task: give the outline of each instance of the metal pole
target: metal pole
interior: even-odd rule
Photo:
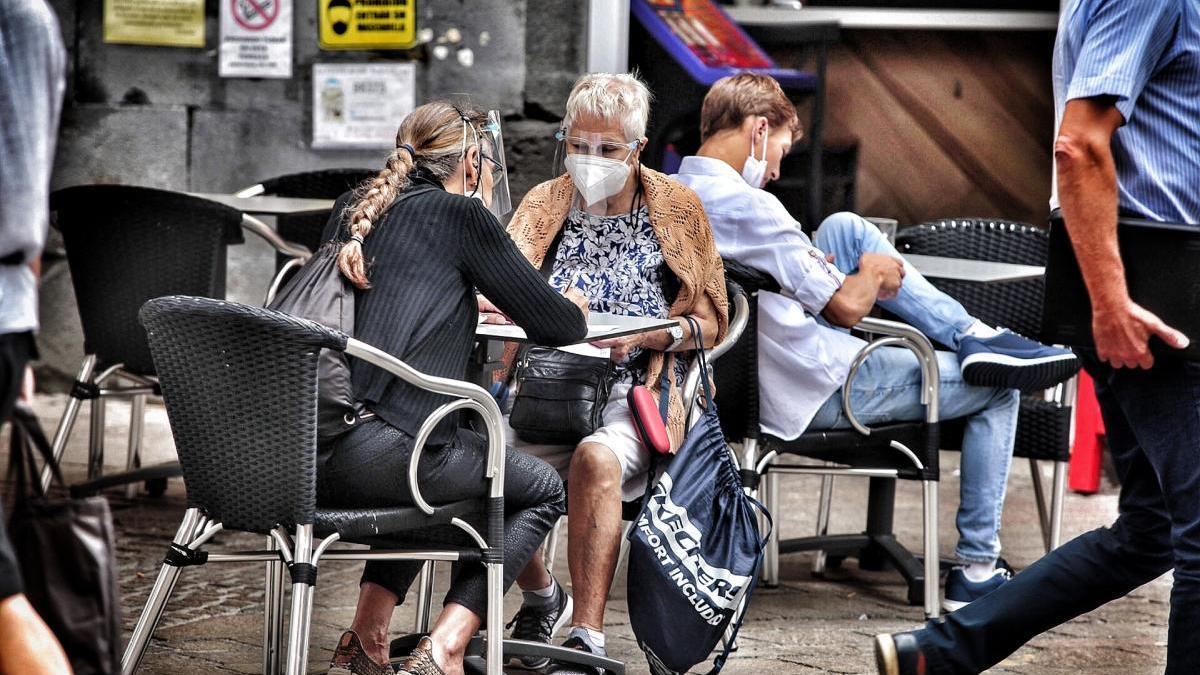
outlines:
[[[302,582],[293,582],[286,671],[288,675],[304,675],[306,670],[307,652],[307,623],[312,587]],[[294,543],[293,564],[309,564],[312,559],[312,525],[297,525]]]
[[[129,438],[126,470],[131,471],[140,466],[140,456],[144,426],[146,394],[137,394],[132,399],[131,404]],[[136,484],[131,483],[126,486],[126,497],[131,499],[136,496]]]
[[[628,0],[589,0],[587,17],[586,68],[587,72],[625,73],[628,69],[629,5]]]
[[[74,396],[68,398],[67,406],[57,428],[52,445],[52,451],[55,462],[61,464],[67,442],[78,413],[82,400]],[[97,356],[88,354],[85,358],[76,377],[76,381],[85,383],[90,381],[97,360]],[[43,491],[48,490],[52,477],[49,466],[44,466],[41,475],[41,482]]]
[[[281,559],[266,563],[263,658],[263,671],[265,675],[276,675],[280,673],[283,611],[283,591],[285,584],[285,567]],[[267,536],[268,549],[276,552],[280,548],[278,543],[272,536]]]
[[[121,671],[123,675],[131,675],[136,672],[144,655],[146,647],[159,621],[180,574],[181,568],[163,563],[157,578],[124,652]],[[187,546],[192,540],[201,520],[199,510],[191,507],[186,512],[173,540],[176,545]]]

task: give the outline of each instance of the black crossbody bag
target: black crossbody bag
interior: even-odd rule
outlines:
[[[1123,216],[1118,219],[1117,235],[1129,293],[1134,301],[1189,337],[1190,345],[1183,350],[1174,350],[1157,338],[1151,338],[1150,349],[1157,356],[1200,361],[1200,254],[1200,225],[1165,223]],[[1042,326],[1042,341],[1088,348],[1093,348],[1091,303],[1060,210],[1056,209],[1050,216],[1050,232]]]
[[[516,369],[516,393],[508,422],[520,439],[529,443],[556,445],[575,445],[602,425],[602,415],[609,398],[615,377],[615,367],[611,359],[581,355],[552,348],[536,346],[525,349]],[[540,272],[549,281],[562,236],[560,231],[547,251]]]

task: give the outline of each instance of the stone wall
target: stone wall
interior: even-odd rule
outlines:
[[[410,51],[323,52],[317,45],[317,0],[294,0],[293,73],[292,79],[224,79],[217,76],[218,0],[206,0],[206,48],[195,49],[104,44],[102,0],[49,0],[59,17],[69,56],[67,96],[60,133],[53,188],[92,183],[118,183],[180,190],[230,192],[278,174],[328,167],[373,167],[381,165],[384,151],[332,151],[311,149],[311,65],[316,62],[412,60],[417,64],[417,102],[466,92],[478,107],[502,109],[514,203],[532,186],[549,176],[554,134],[569,87],[584,67],[584,27],[586,3],[557,0],[420,0],[418,30],[430,41]],[[44,388],[59,388],[73,376],[84,351],[69,274],[53,233],[42,284],[41,379]],[[250,239],[230,252],[229,298],[258,303],[270,277],[272,260],[266,246]],[[432,47],[456,32],[460,39],[443,51]],[[470,50],[472,59],[458,59],[458,50]]]

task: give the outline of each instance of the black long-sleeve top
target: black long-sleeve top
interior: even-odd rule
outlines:
[[[536,343],[553,346],[579,341],[586,335],[586,322],[578,308],[554,289],[531,266],[496,219],[479,200],[447,192],[438,183],[417,179],[409,189],[413,194],[395,204],[365,238],[364,249],[371,288],[356,292],[355,337],[400,359],[425,374],[463,380],[478,321],[476,288],[508,315]],[[448,398],[413,386],[366,362],[350,359],[351,375],[355,396],[388,423],[414,436],[430,413]],[[354,203],[348,192],[338,199],[325,232],[325,240],[347,240],[346,209]],[[435,446],[449,441],[458,419],[452,415],[436,429],[429,442]]]

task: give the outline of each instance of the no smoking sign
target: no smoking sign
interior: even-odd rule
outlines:
[[[293,0],[220,0],[220,20],[221,32],[219,74],[223,77],[290,78],[292,74],[292,12]]]
[[[260,31],[271,26],[279,14],[280,0],[230,0],[233,20],[243,28],[252,31]]]

